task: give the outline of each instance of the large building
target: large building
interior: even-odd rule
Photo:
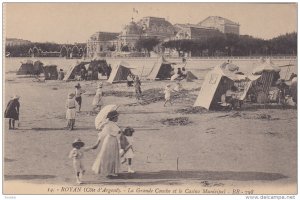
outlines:
[[[87,56],[92,57],[96,56],[100,53],[103,52],[110,50],[116,49],[118,45],[118,37],[119,33],[109,32],[97,32],[91,36],[87,42]]]
[[[31,42],[27,40],[12,38],[6,38],[5,45],[8,46],[16,46],[30,44]]]
[[[174,26],[176,30],[176,34],[175,35],[172,39],[193,39],[191,40],[198,39],[202,39],[206,40],[207,38],[222,34],[218,29],[209,27],[205,27],[197,25],[191,24],[175,24]]]
[[[210,16],[208,17],[202,21],[197,24],[201,26],[215,28],[219,30],[223,33],[231,33],[239,35],[239,31],[240,25],[237,23],[225,18],[217,16]]]

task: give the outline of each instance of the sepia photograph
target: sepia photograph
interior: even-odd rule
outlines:
[[[279,199],[295,199],[298,194],[297,119],[297,56],[298,2],[237,3],[231,2],[214,3],[194,2],[145,2],[43,3],[3,2],[2,7],[2,74],[2,194],[8,199],[20,195],[121,195],[125,194],[138,195],[212,195],[243,197],[247,199]]]

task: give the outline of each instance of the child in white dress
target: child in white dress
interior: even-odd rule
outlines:
[[[165,98],[164,107],[165,107],[167,102],[169,102],[172,106],[171,97],[171,92],[174,91],[171,87],[171,84],[168,84],[165,88],[164,92],[165,94]]]
[[[134,172],[131,167],[132,163],[132,160],[134,156],[133,147],[133,139],[132,134],[133,136],[134,129],[130,127],[126,127],[121,134],[120,139],[120,148],[121,146],[120,152],[121,162],[124,163],[127,161],[128,169],[128,173],[134,173]]]
[[[80,139],[76,139],[72,144],[73,148],[70,152],[69,154],[69,158],[72,158],[73,162],[73,166],[76,173],[76,181],[79,185],[80,184],[82,183],[80,179],[81,179],[84,174],[85,170],[83,163],[83,158],[84,154],[83,152],[89,149],[85,149],[81,148],[85,145]]]
[[[93,111],[101,110],[101,108],[103,104],[102,99],[103,97],[102,84],[103,86],[102,82],[100,82],[97,87],[95,96],[94,97],[92,104],[93,106]]]
[[[76,105],[74,97],[75,95],[73,93],[69,93],[68,96],[68,98],[66,102],[66,106],[65,104],[67,110],[66,111],[66,118],[68,121],[68,125],[66,126],[70,129],[68,130],[73,130],[75,124],[76,110]]]

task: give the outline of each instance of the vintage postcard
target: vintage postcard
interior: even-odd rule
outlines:
[[[250,196],[279,195],[287,199],[293,199],[298,194],[297,167],[297,22],[298,3],[292,3],[10,3],[2,3],[3,11],[3,178],[3,195],[34,194],[50,195],[59,194],[117,194],[224,195]]]

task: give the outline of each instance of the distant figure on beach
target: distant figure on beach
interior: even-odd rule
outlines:
[[[85,91],[81,89],[81,86],[79,82],[75,87],[75,99],[79,106],[79,112],[81,111],[82,99],[81,95],[82,95]]]
[[[60,69],[58,73],[58,80],[63,80],[64,78],[64,73],[63,69]]]
[[[119,153],[120,149],[119,144],[119,138],[121,130],[117,124],[119,113],[115,110],[108,112],[107,117],[107,122],[102,125],[100,133],[99,133],[97,141],[95,145],[90,148],[92,149],[96,149],[99,147],[101,147],[92,167],[92,170],[97,174],[103,175],[109,177],[118,175],[120,168],[120,157]]]
[[[165,95],[165,99],[164,106],[165,107],[167,102],[171,103],[169,104],[172,105],[171,94],[172,91],[175,91],[171,88],[171,84],[167,84],[164,91]]]
[[[9,129],[15,129],[15,121],[18,120],[19,120],[19,112],[20,106],[19,99],[20,97],[16,95],[8,102],[4,115],[5,118],[9,118]]]
[[[185,78],[187,77],[187,72],[185,68],[186,67],[182,67],[182,71],[181,69],[182,73],[182,77]]]
[[[130,72],[127,77],[127,86],[129,87],[133,86],[134,80],[134,78],[132,74]]]
[[[142,92],[141,89],[141,82],[138,75],[136,75],[134,79],[134,88],[135,86],[136,99],[139,100],[141,99]]]
[[[99,83],[97,86],[96,93],[93,99],[92,106],[93,104],[93,111],[100,111],[103,104],[102,100],[103,96],[103,89],[102,91],[103,84],[104,83],[100,82]]]
[[[86,80],[87,73],[85,68],[83,68],[85,67],[81,68],[80,72],[80,76],[81,80]]]
[[[134,156],[133,147],[133,137],[134,129],[130,127],[126,127],[121,133],[120,138],[120,152],[121,162],[122,164],[127,162],[128,169],[128,173],[134,173],[134,172],[131,167],[132,163],[132,160]]]
[[[84,151],[88,150],[86,149],[81,148],[85,145],[80,139],[76,139],[72,144],[73,149],[70,151],[69,156],[73,161],[73,167],[75,171],[76,175],[76,182],[79,184],[83,183],[81,181],[83,174],[84,176],[85,171],[84,162],[83,164]]]
[[[231,88],[230,89],[226,91],[225,95],[225,99],[226,103],[229,103],[230,104],[232,109],[239,108],[240,106],[239,101],[237,96],[237,92],[238,90],[236,86],[231,86]]]
[[[68,96],[68,98],[66,102],[66,118],[68,121],[67,128],[68,126],[69,130],[73,130],[74,129],[76,113],[76,103],[74,99],[74,95],[75,96],[73,93],[69,93]]]
[[[292,100],[297,104],[297,75],[295,75],[291,81],[290,91],[291,91]]]

